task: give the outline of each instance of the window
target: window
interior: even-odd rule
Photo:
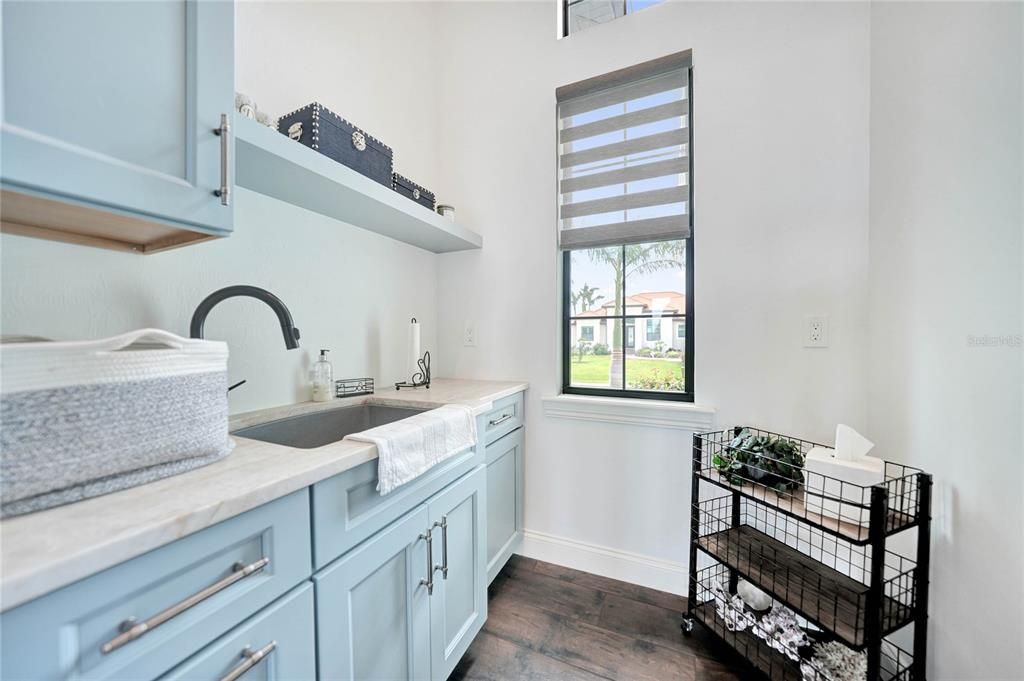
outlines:
[[[662,337],[663,324],[686,325],[687,239],[565,251],[564,259],[569,333],[564,355],[565,378],[563,391],[569,393],[687,399],[685,344],[666,342],[672,337]],[[594,339],[594,329],[602,322],[606,325],[600,344],[587,347]],[[571,296],[586,293],[588,304],[571,308]],[[639,334],[635,333],[637,323],[642,325]]]
[[[611,21],[615,19],[663,2],[665,0],[562,0],[562,37],[576,33],[587,28]]]
[[[693,401],[693,281],[692,198],[690,53],[685,52],[557,89],[558,115],[559,246],[563,252],[563,392],[570,393]]]
[[[559,246],[562,251],[562,391],[568,393],[693,400],[693,236],[692,201],[690,52],[675,54],[558,89],[558,148]],[[599,329],[595,342],[583,343],[583,328]]]

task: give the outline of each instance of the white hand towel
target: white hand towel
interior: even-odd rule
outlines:
[[[383,495],[419,476],[428,469],[475,444],[477,437],[475,419],[470,408],[462,405],[445,405],[445,406],[358,433],[347,435],[345,439],[371,443],[378,447],[378,491]]]

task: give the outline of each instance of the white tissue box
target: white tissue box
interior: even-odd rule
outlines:
[[[874,457],[864,456],[853,459],[836,459],[834,448],[814,447],[807,452],[805,462],[805,506],[808,511],[849,522],[867,526],[869,522],[868,508],[861,508],[870,504],[870,495],[863,489],[884,481],[884,460]],[[840,481],[853,484],[842,486]],[[839,500],[848,501],[854,503],[843,503]]]

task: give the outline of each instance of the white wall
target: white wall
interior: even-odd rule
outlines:
[[[1024,74],[1024,14],[1021,3],[878,3],[872,8],[871,129],[869,432],[883,455],[903,460],[935,474],[935,531],[933,535],[930,647],[932,679],[1018,679],[1024,666],[1024,599],[1022,546],[1024,453],[1022,347],[1013,341],[989,347],[971,347],[970,336],[1011,336],[1023,334],[1024,208]]]
[[[528,530],[636,555],[636,564],[653,561],[673,575],[659,586],[684,591],[689,487],[689,437],[686,432],[546,418],[540,400],[560,390],[555,175],[555,87],[672,52],[693,48],[694,67],[697,401],[719,408],[719,424],[751,423],[828,439],[837,422],[865,426],[865,403],[868,147],[868,5],[834,3],[673,3],[657,6],[561,41],[556,40],[554,3],[451,3],[442,9],[441,89],[447,112],[441,121],[441,146],[446,157],[439,186],[468,225],[485,235],[483,251],[442,256],[439,274],[440,358],[446,375],[529,379],[525,522]],[[801,347],[802,317],[812,312],[830,315],[832,346],[824,351]],[[463,348],[460,333],[465,319],[478,325],[478,346]],[[639,567],[616,575],[642,580],[648,572]]]
[[[247,283],[263,287],[278,295],[288,306],[301,333],[300,349],[286,350],[275,315],[264,304],[250,299],[233,299],[220,304],[207,318],[206,337],[229,342],[229,378],[233,382],[247,378],[248,383],[229,394],[232,413],[310,399],[307,373],[320,348],[328,348],[337,378],[371,376],[382,382],[400,379],[407,365],[408,319],[435,320],[437,256],[240,188],[236,195],[236,233],[229,238],[149,256],[80,247],[8,235],[0,237],[2,307],[0,311],[0,326],[5,334],[30,334],[59,339],[99,338],[138,328],[157,326],[187,336],[193,309],[209,293],[228,284]],[[433,346],[433,324],[424,322],[424,346]]]
[[[224,285],[247,283],[262,286],[279,295],[290,308],[302,335],[299,350],[285,351],[275,317],[261,302],[230,300],[213,310],[206,328],[207,336],[230,343],[229,378],[250,382],[231,393],[231,410],[237,412],[309,399],[306,371],[321,347],[331,349],[336,377],[373,376],[382,384],[402,378],[407,358],[408,320],[414,314],[423,324],[423,346],[435,349],[437,256],[242,189],[236,198],[236,231],[230,238],[145,257],[4,235],[0,237],[0,326],[5,334],[25,333],[64,339],[96,338],[146,326],[158,326],[187,336],[190,315],[203,296]],[[431,74],[435,64],[434,10],[425,4],[301,3],[239,3],[237,11],[237,88],[253,97],[261,108],[276,116],[317,99],[396,148],[400,168],[429,188],[437,176],[437,110]]]
[[[260,109],[278,117],[316,100],[385,143],[395,151],[395,170],[431,190],[436,182],[441,152],[437,137],[441,109],[436,91],[440,43],[437,39],[438,11],[435,2],[373,2],[289,0],[277,1],[239,0],[236,15],[236,89],[252,97]]]

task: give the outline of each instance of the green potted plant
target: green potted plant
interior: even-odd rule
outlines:
[[[731,484],[743,485],[749,482],[763,485],[779,492],[796,490],[803,482],[804,456],[797,443],[786,439],[764,435],[758,435],[747,429],[742,429],[722,451],[714,455],[712,463],[722,476]]]

